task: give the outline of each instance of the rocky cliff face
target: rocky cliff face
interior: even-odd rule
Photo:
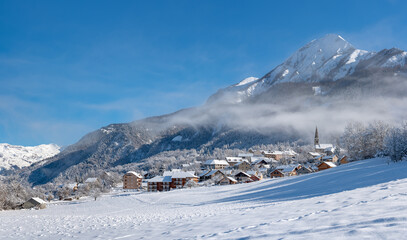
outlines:
[[[386,49],[376,53],[357,49],[338,35],[330,34],[322,38],[315,40],[300,49],[285,61],[261,78],[248,78],[234,85],[220,90],[209,98],[203,106],[182,110],[168,115],[153,117],[125,124],[112,124],[88,134],[77,143],[68,147],[61,153],[47,160],[46,164],[32,166],[22,173],[32,184],[44,184],[60,176],[73,176],[89,169],[104,169],[134,162],[141,162],[148,157],[164,151],[179,149],[211,149],[224,146],[244,148],[259,144],[265,144],[303,139],[306,143],[308,134],[312,134],[315,125],[327,132],[342,131],[344,123],[353,119],[395,121],[407,117],[404,104],[407,88],[406,81],[406,52],[396,49]]]

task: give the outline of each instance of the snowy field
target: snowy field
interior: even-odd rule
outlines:
[[[348,164],[329,170],[302,176],[279,179],[269,179],[254,183],[231,186],[218,186],[178,190],[162,193],[118,193],[104,196],[96,201],[89,199],[73,202],[51,204],[43,210],[0,211],[0,239],[188,239],[405,239],[407,235],[407,162],[388,164],[386,159],[373,159]]]

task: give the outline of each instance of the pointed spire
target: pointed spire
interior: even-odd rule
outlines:
[[[315,132],[314,145],[319,145],[319,138],[317,126]]]

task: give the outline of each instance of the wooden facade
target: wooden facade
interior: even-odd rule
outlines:
[[[237,180],[231,177],[224,176],[224,177],[216,183],[219,185],[225,185],[236,184],[237,182]]]
[[[244,183],[251,182],[250,175],[244,172],[240,172],[235,175],[235,179],[240,183]]]
[[[284,177],[284,175],[282,171],[278,169],[276,169],[270,173],[270,178]]]

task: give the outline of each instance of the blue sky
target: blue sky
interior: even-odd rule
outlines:
[[[200,105],[218,89],[235,83],[249,76],[261,77],[306,43],[327,33],[338,33],[358,48],[373,50],[395,47],[407,50],[407,4],[403,1],[176,1],[0,1],[0,142],[23,145],[35,145],[45,143],[72,144],[86,133],[112,123],[128,122],[149,116],[165,114],[182,108]]]

